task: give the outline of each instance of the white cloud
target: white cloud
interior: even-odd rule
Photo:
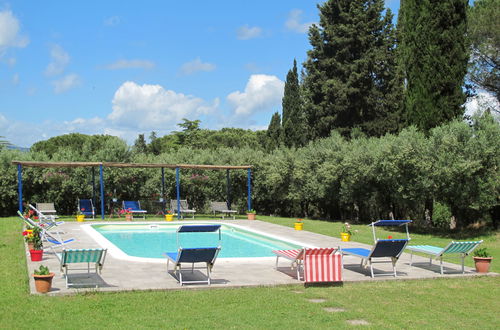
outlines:
[[[301,20],[302,11],[298,9],[292,9],[289,14],[287,20],[285,23],[286,28],[292,31],[299,33],[304,33],[308,32],[309,28],[313,23],[314,22],[302,23],[300,22]]]
[[[115,62],[110,64],[109,65],[105,67],[110,70],[129,69],[151,69],[155,67],[155,63],[151,61],[145,60],[119,60]]]
[[[59,79],[52,82],[54,86],[54,91],[57,95],[58,94],[65,92],[79,85],[80,85],[81,81],[78,75],[76,74],[69,74]]]
[[[238,115],[248,116],[257,111],[272,110],[272,108],[280,106],[282,100],[284,89],[284,82],[275,76],[259,74],[261,75],[251,75],[247,84],[244,92],[236,91],[227,96],[227,100],[233,107],[235,114]]]
[[[165,89],[159,85],[151,85],[147,84],[139,85],[134,82],[128,81],[121,85],[115,93],[112,103],[112,112],[106,118],[115,126],[133,127],[145,130],[161,129],[167,127],[175,127],[175,123],[180,122],[182,118],[191,118],[211,112],[219,106],[219,100],[215,99],[212,104],[208,104],[203,99]]]
[[[120,17],[116,16],[112,16],[104,20],[104,25],[109,26],[115,26],[119,24],[120,22]]]
[[[10,10],[0,11],[0,58],[6,50],[11,47],[18,47],[23,48],[27,46],[29,42],[28,37],[20,35],[20,24],[18,20],[12,13]]]
[[[237,30],[237,38],[240,40],[246,40],[250,39],[255,38],[261,35],[262,31],[263,30],[259,27],[249,27],[248,25],[244,25]]]
[[[70,60],[69,54],[58,44],[51,45],[50,53],[51,61],[46,68],[45,73],[48,76],[54,76],[63,73],[66,67]]]
[[[204,71],[207,72],[215,70],[216,67],[217,66],[211,63],[203,63],[199,57],[192,61],[185,63],[181,66],[181,73],[185,75],[189,75],[200,71]]]

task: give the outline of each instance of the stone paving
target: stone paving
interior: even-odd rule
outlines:
[[[243,287],[254,286],[270,286],[303,283],[296,279],[296,271],[290,268],[290,261],[280,258],[279,268],[275,269],[275,257],[236,260],[217,259],[212,272],[212,284],[189,284],[181,287],[174,276],[171,268],[170,273],[167,272],[166,260],[154,263],[121,259],[109,252],[100,276],[94,274],[90,280],[100,283],[97,288],[84,285],[88,278],[72,275],[71,281],[82,285],[75,288],[66,288],[65,279],[59,269],[59,261],[54,253],[46,250],[42,262],[30,262],[28,250],[26,251],[29,274],[41,264],[46,265],[55,273],[51,295],[72,294],[85,291],[96,291],[158,290]],[[397,278],[392,277],[392,266],[388,263],[374,264],[375,274],[387,275],[370,278],[370,269],[360,267],[360,258],[344,256],[344,282],[357,281],[370,281],[473,276],[478,275],[473,268],[466,267],[464,275],[459,264],[444,263],[445,275],[440,274],[438,261],[429,266],[429,258],[413,256],[413,267],[409,267],[410,255],[404,252],[397,265]],[[350,248],[355,247],[371,248],[369,245],[353,242],[343,242],[339,239],[306,231],[297,231],[291,228],[260,221],[238,220],[206,220],[212,222],[236,224],[247,229],[278,236],[290,241],[301,242],[305,246]],[[56,228],[64,233],[63,238],[73,237],[77,240],[66,247],[70,248],[94,248],[101,247],[96,240],[81,227],[89,223],[68,222]],[[190,277],[204,279],[205,267],[199,267],[192,275],[188,272],[183,273],[189,281]],[[35,294],[34,281],[30,275],[30,291]],[[91,223],[122,223],[107,221],[94,221]]]

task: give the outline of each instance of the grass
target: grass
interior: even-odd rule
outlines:
[[[0,327],[20,329],[27,328],[105,328],[175,328],[198,329],[217,328],[280,329],[293,328],[318,329],[351,327],[347,320],[363,320],[369,323],[369,328],[496,328],[500,320],[497,300],[500,293],[499,277],[485,277],[404,281],[369,281],[361,283],[347,283],[340,287],[315,287],[305,288],[301,285],[231,289],[148,291],[109,293],[96,292],[57,297],[34,295],[28,293],[28,277],[21,233],[22,223],[14,218],[2,218],[0,222],[0,304]],[[305,229],[338,237],[340,224],[319,221],[305,220]],[[371,235],[366,226],[355,226],[359,231],[356,240],[371,243]],[[266,221],[293,226],[293,219],[259,217]],[[493,248],[498,246],[498,236],[493,235],[488,242]],[[343,312],[326,312],[327,307],[345,309]],[[441,242],[444,238],[429,236],[430,242]],[[308,299],[325,299],[320,303],[312,303]]]

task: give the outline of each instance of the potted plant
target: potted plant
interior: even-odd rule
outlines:
[[[33,235],[33,229],[27,229],[23,231],[22,234],[24,238],[26,243],[27,243],[28,250],[32,250],[34,248],[34,244],[31,239]]]
[[[81,209],[77,211],[77,213],[76,218],[78,222],[84,222],[85,216],[83,213],[85,210],[85,208],[81,208]]]
[[[123,209],[119,211],[119,214],[123,214],[125,215],[125,219],[128,221],[132,221],[133,217],[132,210],[131,208],[126,208],[128,209]]]
[[[172,211],[168,210],[167,209],[167,213],[165,215],[165,220],[168,221],[173,221],[174,214],[172,214]]]
[[[32,231],[31,235],[26,235],[25,237],[29,247],[32,246],[29,251],[30,251],[30,255],[31,261],[41,261],[43,256],[43,246],[42,242],[40,229],[38,227],[34,227]]]
[[[295,223],[294,222],[294,226],[295,230],[303,230],[303,219],[297,219]]]
[[[48,267],[41,265],[40,264],[39,270],[35,269],[34,271],[33,278],[34,278],[36,291],[42,293],[46,293],[50,291],[52,286],[52,282],[54,275],[54,273],[50,272],[49,271]]]
[[[492,259],[493,259],[491,255],[487,250],[486,248],[479,248],[474,251],[474,255],[473,257],[475,264],[476,271],[479,273],[488,273]]]
[[[340,233],[342,242],[343,241],[346,242],[350,241],[350,238],[354,233],[349,223],[345,222],[342,226],[341,233]]]
[[[250,220],[255,220],[256,218],[256,211],[253,209],[249,210],[248,209],[246,213],[247,215],[247,219]]]

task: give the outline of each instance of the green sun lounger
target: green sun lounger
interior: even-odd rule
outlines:
[[[60,265],[62,273],[63,272],[66,279],[66,286],[68,287],[76,284],[69,282],[69,278],[68,273],[70,264],[84,263],[88,264],[86,268],[72,268],[71,271],[78,270],[87,270],[86,274],[90,279],[91,269],[92,264],[96,275],[99,274],[103,266],[106,257],[107,249],[97,248],[93,249],[63,249],[62,253],[56,254],[60,261]],[[97,287],[99,283],[85,283],[85,285],[91,284]]]
[[[448,255],[457,254],[461,257],[462,273],[465,273],[464,264],[464,258],[480,245],[484,241],[475,241],[457,242],[453,241],[449,243],[446,247],[442,248],[434,246],[428,245],[415,245],[407,246],[407,249],[411,251],[410,267],[412,266],[413,252],[417,252],[425,254],[430,255],[430,259],[429,263],[432,264],[432,258],[434,257],[440,260],[440,270],[441,274],[444,274],[443,267],[443,256]]]

